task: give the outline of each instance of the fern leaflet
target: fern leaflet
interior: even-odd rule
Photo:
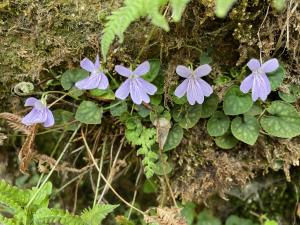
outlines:
[[[72,215],[69,213],[59,209],[42,208],[38,210],[37,211],[33,216],[33,220],[36,225],[44,224],[59,223],[63,225],[86,225],[82,219],[78,216]]]
[[[124,33],[127,29],[131,23],[141,18],[147,16],[151,19],[151,23],[156,26],[160,27],[166,31],[169,31],[169,26],[167,21],[165,17],[161,14],[160,9],[164,6],[170,1],[173,11],[172,17],[175,22],[179,21],[184,10],[186,6],[190,0],[134,0],[124,0],[124,6],[115,11],[109,16],[107,18],[107,22],[104,27],[103,32],[101,43],[101,49],[102,55],[105,61],[110,46],[113,42],[116,36],[120,37],[119,38],[119,42],[123,42],[124,36],[123,38]]]
[[[82,212],[81,217],[83,221],[84,221],[86,225],[97,225],[101,224],[102,220],[111,212],[118,206],[116,205],[109,205],[99,204],[101,205],[96,205],[92,208],[90,209],[86,209]]]

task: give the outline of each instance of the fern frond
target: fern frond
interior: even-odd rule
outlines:
[[[0,224],[3,225],[18,225],[15,219],[8,218],[4,217],[0,214]]]
[[[156,141],[156,130],[152,128],[146,129],[148,128],[143,128],[143,130],[137,142],[141,147],[137,152],[138,155],[143,155],[144,159],[142,160],[142,164],[143,164],[146,177],[149,178],[153,176],[154,174],[154,170],[156,166],[156,161],[157,161],[159,157],[157,153],[151,150],[151,148],[154,144]]]
[[[101,41],[101,49],[102,55],[105,61],[110,46],[113,42],[116,36],[120,37],[119,38],[119,43],[123,42],[124,36],[123,38],[124,33],[127,29],[131,23],[143,17],[149,17],[153,25],[160,27],[166,31],[169,31],[169,26],[167,21],[165,17],[161,13],[161,8],[170,2],[173,12],[172,17],[175,22],[179,21],[184,10],[186,6],[190,0],[129,0],[125,0],[123,6],[117,10],[111,13],[113,14],[107,17],[107,21],[103,30],[103,35]]]
[[[111,212],[117,207],[119,206],[117,205],[109,205],[99,204],[101,205],[96,205],[92,208],[90,209],[86,209],[82,212],[81,216],[82,220],[87,224],[85,225],[97,225],[101,224],[102,220]]]
[[[176,22],[180,21],[182,14],[184,11],[186,7],[186,5],[191,1],[189,0],[170,0],[170,2],[172,9],[172,17],[175,22]]]
[[[121,43],[123,40],[123,34],[127,29],[132,22],[140,18],[148,15],[151,19],[152,23],[168,31],[169,27],[167,22],[164,17],[160,13],[160,9],[165,3],[166,5],[167,0],[125,0],[124,6],[115,11],[111,15],[107,17],[108,22],[105,25],[101,42],[101,50],[104,60],[106,60],[106,56],[108,52],[110,46],[113,42],[116,36],[118,36]]]
[[[6,205],[12,209],[16,210],[20,210],[22,206],[25,206],[29,200],[30,198],[30,191],[28,190],[22,190],[16,187],[10,185],[3,180],[0,180],[0,203]]]
[[[63,225],[86,225],[83,220],[79,216],[75,215],[71,215],[71,214],[62,210],[57,209],[41,208],[33,215],[33,221],[35,225],[48,224],[55,223],[59,223]]]
[[[27,126],[21,123],[22,119],[20,116],[10,113],[3,112],[5,113],[0,113],[0,118],[5,119],[8,123],[8,124],[13,130],[22,132],[23,133],[27,135],[30,133],[30,126]]]
[[[48,182],[39,190],[38,188],[34,187],[30,191],[30,198],[33,198],[34,196],[34,200],[32,201],[32,205],[36,206],[40,208],[41,207],[46,207],[48,206],[49,198],[50,194],[51,196],[52,190],[52,183]],[[38,192],[37,194],[35,193]]]

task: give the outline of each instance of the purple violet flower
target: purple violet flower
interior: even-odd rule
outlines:
[[[149,95],[153,95],[157,91],[157,87],[140,77],[142,76],[149,72],[150,68],[150,65],[148,61],[146,61],[141,64],[133,71],[121,65],[117,65],[115,68],[116,72],[123,76],[129,78],[124,82],[123,82],[117,90],[115,94],[117,98],[124,100],[130,94],[131,97],[134,103],[139,105],[143,102],[148,103],[150,102],[150,98]]]
[[[187,95],[187,99],[190,105],[194,105],[197,101],[198,104],[202,104],[204,100],[204,96],[208,97],[209,96],[213,93],[213,90],[211,86],[205,81],[200,77],[202,77],[207,75],[212,71],[211,67],[207,64],[198,67],[193,71],[190,69],[186,67],[181,65],[177,66],[176,71],[177,74],[182,77],[186,79],[177,87],[175,91],[175,95],[180,98],[184,96],[185,94]]]
[[[274,58],[269,60],[261,65],[258,59],[251,59],[247,64],[248,68],[253,72],[243,80],[240,86],[240,90],[244,93],[248,93],[252,88],[252,99],[254,102],[259,98],[263,101],[267,100],[267,96],[271,93],[271,86],[268,78],[266,74],[275,71],[279,66],[278,60]]]
[[[95,64],[90,60],[88,58],[84,58],[80,63],[81,68],[91,73],[89,77],[86,77],[86,78],[75,83],[75,86],[79,89],[83,90],[87,90],[96,89],[94,88],[102,89],[104,90],[108,88],[109,84],[108,78],[106,76],[101,70],[100,65],[99,58],[98,54],[96,57]]]
[[[43,126],[46,127],[50,127],[54,125],[54,118],[52,113],[45,104],[41,101],[33,97],[29,97],[31,98],[27,98],[25,102],[25,106],[31,106],[33,107],[31,111],[22,119],[22,123],[28,126],[31,125],[39,123],[43,123]]]

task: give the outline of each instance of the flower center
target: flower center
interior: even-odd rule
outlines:
[[[264,73],[262,69],[260,68],[258,69],[252,73],[256,76],[260,76]]]
[[[137,75],[133,74],[129,76],[130,79],[134,79],[137,78]]]

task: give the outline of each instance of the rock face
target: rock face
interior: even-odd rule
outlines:
[[[0,69],[1,73],[6,75],[0,77],[0,82],[11,82],[11,80],[21,80],[28,79],[32,80],[39,79],[41,74],[45,73],[49,75],[49,69],[61,66],[69,67],[72,63],[79,60],[84,50],[93,48],[97,51],[99,38],[101,33],[101,26],[98,16],[101,11],[102,6],[100,2],[95,0],[83,1],[39,1],[31,0],[29,1],[7,1],[0,5]]]

